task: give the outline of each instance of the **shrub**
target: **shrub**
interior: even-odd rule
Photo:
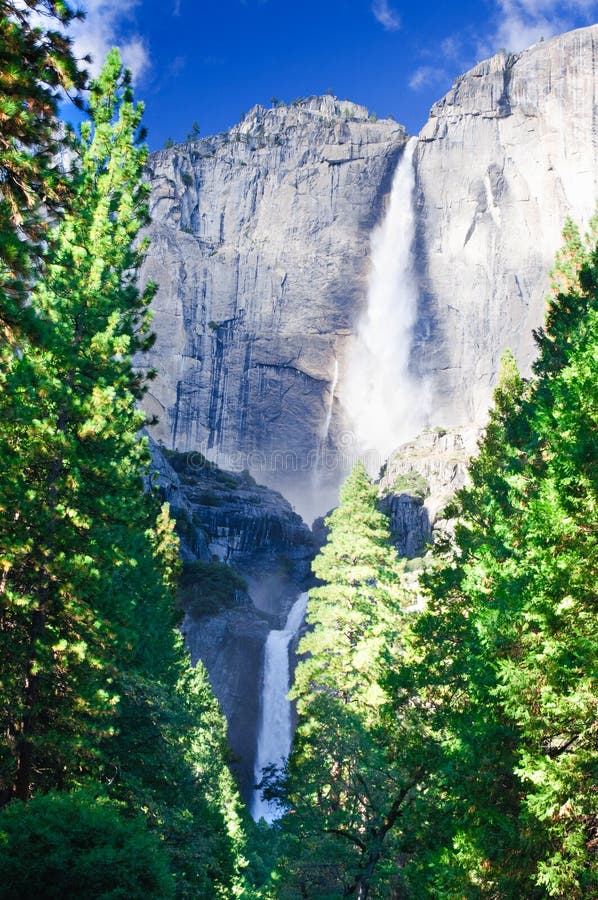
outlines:
[[[218,495],[208,491],[203,491],[193,495],[193,500],[197,505],[211,507],[216,507],[220,506],[222,501]]]
[[[16,800],[0,812],[0,898],[19,900],[38,897],[47,900],[68,900],[98,898],[105,900],[146,900],[174,897],[174,881],[169,873],[166,857],[158,838],[148,831],[142,818],[125,818],[118,804],[105,798],[97,799],[81,790],[71,794],[55,792],[37,796],[26,804]]]
[[[429,486],[425,477],[412,468],[408,472],[399,474],[396,479],[392,487],[390,492],[394,494],[409,494],[424,499],[429,495]]]
[[[195,561],[184,563],[179,585],[179,601],[184,610],[190,615],[196,618],[207,615],[216,613],[223,609],[229,609],[235,606],[238,592],[247,590],[246,580],[226,564],[221,562],[211,562]]]

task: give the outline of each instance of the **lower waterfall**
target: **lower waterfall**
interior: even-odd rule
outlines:
[[[302,593],[295,602],[290,611],[283,629],[271,631],[265,643],[260,722],[254,771],[255,783],[260,782],[264,768],[271,765],[280,765],[290,753],[292,738],[291,704],[287,697],[290,687],[289,644],[301,626],[307,606],[308,593]],[[269,824],[284,812],[278,803],[263,801],[259,790],[254,790],[251,806],[251,815],[256,822],[263,817]]]

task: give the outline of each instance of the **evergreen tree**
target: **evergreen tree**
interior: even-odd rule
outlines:
[[[411,681],[419,705],[428,711],[427,727],[439,751],[429,788],[428,815],[419,825],[418,850],[408,862],[409,895],[424,897],[489,896],[519,897],[527,886],[526,852],[516,826],[520,804],[520,786],[514,771],[519,734],[516,726],[503,715],[493,693],[496,683],[496,653],[504,649],[509,639],[506,629],[499,638],[496,628],[498,618],[504,613],[490,591],[489,571],[506,566],[513,545],[507,522],[515,513],[510,503],[509,484],[522,466],[522,456],[507,432],[506,421],[514,419],[520,408],[523,383],[511,353],[504,354],[493,409],[477,459],[470,466],[471,485],[450,505],[447,514],[457,520],[454,546],[441,543],[435,547],[436,566],[423,577],[429,592],[426,611],[416,620],[406,640],[412,662]],[[404,672],[389,673],[389,687],[404,691]],[[507,616],[504,624],[515,625]]]
[[[533,882],[551,897],[583,897],[598,893],[598,800],[595,789],[598,774],[598,735],[596,729],[596,689],[593,676],[598,666],[598,625],[595,606],[598,565],[596,438],[598,427],[598,387],[596,377],[598,350],[598,218],[583,242],[570,222],[565,232],[565,245],[558,259],[555,275],[556,292],[549,307],[545,327],[536,335],[540,353],[534,368],[535,379],[522,408],[522,416],[531,427],[525,448],[527,459],[522,479],[514,485],[517,500],[526,513],[513,521],[519,568],[523,571],[518,597],[519,630],[517,646],[499,659],[497,696],[507,715],[521,730],[517,772],[524,789],[522,827],[532,830],[538,841]],[[503,597],[511,586],[499,571],[494,590]]]
[[[2,800],[26,800],[41,791],[87,785],[90,791],[108,792],[132,809],[143,809],[149,826],[161,834],[180,896],[230,897],[240,890],[243,836],[236,792],[225,763],[225,727],[202,668],[192,671],[176,630],[178,618],[173,595],[178,572],[177,546],[167,508],[158,512],[153,494],[143,492],[150,456],[138,432],[146,420],[135,406],[144,384],[132,365],[133,354],[150,346],[148,307],[153,287],[140,293],[135,278],[145,244],[134,242],[147,217],[147,186],[140,179],[148,150],[139,142],[141,106],[132,101],[129,73],[123,73],[117,51],[112,51],[90,95],[91,123],[82,127],[79,165],[72,188],[76,200],[53,236],[44,277],[31,296],[31,308],[43,325],[41,341],[21,343],[20,351],[5,358],[1,374],[4,389],[0,403],[0,509],[4,518],[0,538],[0,657],[2,740],[0,747]]]
[[[365,899],[377,885],[375,896],[388,896],[389,883],[383,870],[396,832],[405,839],[402,819],[423,774],[422,756],[416,752],[413,727],[409,710],[392,711],[393,729],[402,745],[400,759],[396,757],[394,738],[388,728],[388,704],[382,681],[390,659],[398,659],[406,596],[401,586],[401,568],[390,542],[387,518],[378,510],[378,495],[361,464],[357,465],[341,490],[341,505],[329,516],[329,540],[314,563],[314,573],[325,584],[311,591],[307,620],[313,627],[300,643],[300,652],[309,655],[298,666],[292,695],[297,701],[299,721],[287,779],[287,802],[291,808],[283,823],[286,831],[280,897],[322,897],[354,896]]]
[[[32,296],[31,307],[44,323],[44,345],[24,346],[5,366],[0,427],[0,451],[3,467],[0,501],[4,519],[0,547],[4,577],[4,718],[9,744],[12,774],[4,773],[5,788],[25,801],[39,780],[57,784],[75,774],[114,709],[116,694],[111,686],[113,649],[133,625],[134,601],[122,590],[135,567],[134,528],[136,509],[142,537],[147,526],[139,485],[146,454],[136,435],[144,417],[134,409],[141,385],[131,366],[131,354],[145,344],[143,316],[152,291],[140,297],[134,279],[140,255],[130,245],[145,217],[145,188],[138,182],[147,151],[134,145],[141,109],[133,106],[117,55],[112,54],[90,97],[94,125],[83,127],[81,172],[74,187],[78,209],[66,215],[53,240],[46,275]]]
[[[598,767],[593,676],[598,662],[598,637],[594,606],[597,569],[595,442],[598,407],[595,370],[598,331],[596,229],[584,243],[570,223],[554,275],[556,293],[549,306],[545,328],[537,335],[540,353],[531,383],[524,385],[508,359],[479,456],[471,465],[471,486],[461,493],[454,508],[459,517],[455,549],[429,578],[430,608],[417,624],[418,647],[429,682],[420,694],[429,707],[438,706],[443,742],[437,799],[446,819],[455,823],[420,866],[414,882],[421,896],[582,897],[594,895],[598,888],[595,854],[598,813],[594,788]]]
[[[132,900],[164,900],[175,897],[173,880],[168,870],[166,855],[156,836],[149,833],[142,818],[125,816],[120,806],[103,798],[98,800],[79,791],[71,794],[54,792],[35,798],[27,804],[15,802],[0,812],[0,899],[5,900],[26,900],[34,897],[46,900],[87,900],[100,897],[125,898]]]
[[[61,31],[76,15],[68,3],[57,0],[30,0],[26,3],[4,0],[0,4],[0,320],[5,338],[9,338],[31,309],[23,304],[27,297],[26,291],[43,251],[43,243],[47,238],[48,225],[53,213],[62,209],[69,198],[68,183],[62,176],[57,156],[61,145],[59,134],[64,131],[56,118],[58,90],[76,91],[84,85],[84,74],[78,70],[68,39]],[[37,22],[47,19],[48,27],[41,27]]]

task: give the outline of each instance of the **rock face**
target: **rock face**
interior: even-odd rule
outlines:
[[[224,561],[246,580],[247,590],[234,590],[234,600],[199,615],[193,608],[188,608],[182,627],[193,664],[201,659],[207,669],[212,686],[229,724],[229,741],[236,761],[235,767],[244,797],[250,795],[259,718],[264,644],[270,629],[280,627],[293,602],[310,581],[310,564],[315,552],[315,544],[310,531],[282,496],[256,483],[247,473],[235,474],[211,465],[198,453],[181,454],[165,451],[151,441],[154,480],[176,519],[186,571],[192,573],[194,562]]]
[[[467,467],[469,461],[475,454],[481,429],[470,427],[448,429],[437,428],[425,431],[416,438],[398,448],[388,460],[379,483],[379,488],[382,499],[381,507],[389,515],[393,539],[399,555],[411,558],[423,556],[434,540],[434,532],[445,527],[445,521],[442,517],[444,508],[455,493],[467,483]]]
[[[405,129],[391,121],[373,121],[363,108],[325,96],[270,110],[257,106],[230,132],[153,154],[147,167],[151,185],[151,248],[142,276],[160,284],[153,306],[157,342],[146,363],[159,371],[146,398],[147,410],[160,418],[152,433],[170,448],[198,449],[233,470],[248,468],[260,481],[280,488],[306,515],[321,513],[334,504],[334,488],[347,468],[345,423],[337,398],[346,368],[345,348],[365,303],[371,226],[382,217],[394,168],[406,142]],[[430,425],[452,426],[483,421],[503,350],[509,346],[526,372],[534,353],[531,331],[541,323],[549,271],[566,216],[587,223],[598,193],[597,64],[598,25],[537,44],[518,55],[499,54],[463,75],[433,110],[416,148],[416,266],[419,289],[419,307],[411,354],[412,367],[428,397]]]
[[[342,430],[332,392],[343,337],[350,333],[365,290],[369,233],[378,216],[406,136],[404,128],[392,121],[375,121],[363,107],[324,96],[269,110],[257,106],[230,132],[153,154],[147,167],[151,186],[151,247],[142,278],[158,282],[159,290],[153,304],[156,345],[143,363],[158,370],[144,405],[160,419],[152,434],[167,446],[181,450],[198,449],[227,468],[248,469],[263,483],[283,485],[288,496],[297,482],[302,507],[311,488],[321,497],[324,483],[311,483],[311,470],[330,440],[334,442]]]
[[[519,54],[500,54],[482,63],[457,80],[451,91],[431,109],[430,119],[420,135],[416,164],[417,176],[418,266],[421,290],[420,312],[413,355],[415,365],[432,378],[433,424],[451,425],[483,420],[497,376],[500,356],[508,346],[526,374],[534,355],[532,329],[542,324],[550,270],[567,215],[587,226],[598,198],[598,26],[592,26],[537,44]]]

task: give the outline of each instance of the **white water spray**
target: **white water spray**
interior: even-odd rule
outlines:
[[[326,442],[329,434],[333,411],[334,400],[338,385],[339,371],[338,359],[335,358],[334,363],[334,368],[333,379],[331,385],[325,421],[322,431],[322,443]]]
[[[412,251],[415,233],[415,220],[413,198],[415,179],[413,159],[417,138],[410,138],[395,172],[388,209],[385,217],[371,235],[371,270],[369,280],[366,313],[360,322],[351,348],[341,399],[356,439],[357,450],[373,473],[397,446],[416,434],[424,426],[427,416],[428,401],[426,387],[411,376],[409,369],[413,327],[416,321],[418,293],[414,270]]]
[[[284,629],[271,631],[265,644],[264,667],[261,704],[261,716],[254,773],[256,784],[261,780],[263,768],[272,765],[280,765],[290,753],[292,738],[291,704],[287,696],[290,690],[289,645],[302,623],[308,602],[308,594],[303,592],[295,602],[288,615]],[[282,815],[284,811],[278,803],[263,801],[259,790],[254,790],[251,806],[251,814],[256,822],[262,817],[269,823]]]

